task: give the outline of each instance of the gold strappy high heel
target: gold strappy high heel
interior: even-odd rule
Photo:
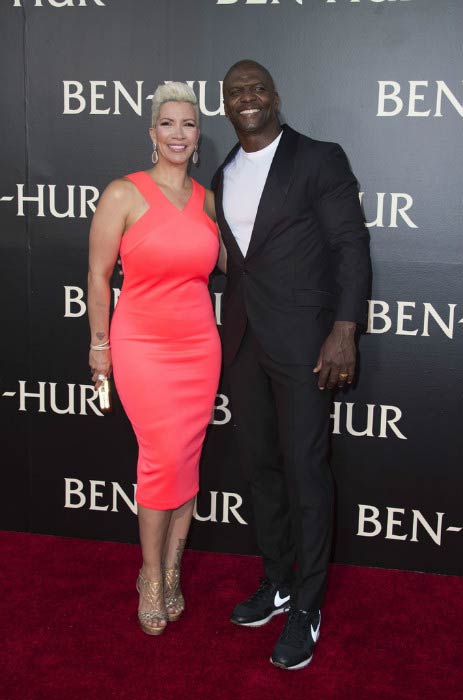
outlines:
[[[167,618],[169,622],[177,621],[185,609],[185,601],[180,588],[180,567],[175,567],[171,568],[163,568],[164,593],[164,597],[167,614]],[[177,612],[173,613],[169,613],[169,608],[176,608]]]
[[[140,571],[137,581],[136,586],[138,593],[150,603],[151,609],[147,611],[138,611],[138,618],[142,631],[150,635],[161,635],[165,630],[165,626],[153,626],[154,621],[167,621],[167,615],[164,601],[163,580],[155,581],[149,580],[144,577]]]

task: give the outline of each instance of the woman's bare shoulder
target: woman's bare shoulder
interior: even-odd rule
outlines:
[[[128,179],[121,177],[112,181],[107,185],[100,198],[99,203],[99,208],[108,211],[114,210],[114,213],[128,213],[137,201],[138,191],[135,185]]]
[[[105,189],[103,194],[115,201],[119,201],[131,198],[137,189],[133,182],[123,176],[110,182]]]

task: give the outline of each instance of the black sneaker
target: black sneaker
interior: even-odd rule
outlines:
[[[290,603],[290,591],[288,586],[281,584],[272,583],[268,578],[262,578],[258,589],[246,600],[236,606],[231,616],[231,620],[234,624],[251,627],[258,627],[264,625],[274,616],[285,612],[289,609]]]
[[[291,608],[284,628],[276,644],[270,659],[271,663],[281,668],[285,669],[294,670],[303,668],[311,662],[313,655],[314,648],[319,636],[321,619],[321,611],[307,611]]]

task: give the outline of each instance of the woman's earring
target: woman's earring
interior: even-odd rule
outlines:
[[[155,165],[156,165],[159,159],[158,153],[157,150],[157,144],[155,143],[153,143],[153,150],[151,159],[154,166]]]
[[[198,166],[199,158],[198,149],[198,145],[196,145],[192,156],[192,163],[196,166]]]

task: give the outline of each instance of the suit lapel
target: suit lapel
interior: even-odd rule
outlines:
[[[225,217],[223,209],[223,178],[224,168],[232,161],[240,147],[238,142],[228,155],[223,163],[220,167],[213,179],[212,186],[216,194],[215,199],[217,211],[217,219],[223,240],[224,239],[227,250],[231,254],[242,264],[244,260],[242,252],[233,234]]]
[[[284,124],[283,133],[271,165],[259,204],[249,246],[245,259],[248,260],[255,253],[265,240],[271,230],[273,222],[282,206],[288,191],[293,173],[298,140],[298,134],[288,126]]]
[[[232,161],[240,146],[239,142],[232,149],[219,169],[213,179],[212,186],[216,194],[217,220],[227,249],[241,265],[252,256],[265,240],[271,229],[273,223],[286,197],[292,179],[299,135],[287,125],[283,125],[283,133],[271,165],[259,204],[248,250],[244,257],[224,215],[223,206],[223,170]]]

